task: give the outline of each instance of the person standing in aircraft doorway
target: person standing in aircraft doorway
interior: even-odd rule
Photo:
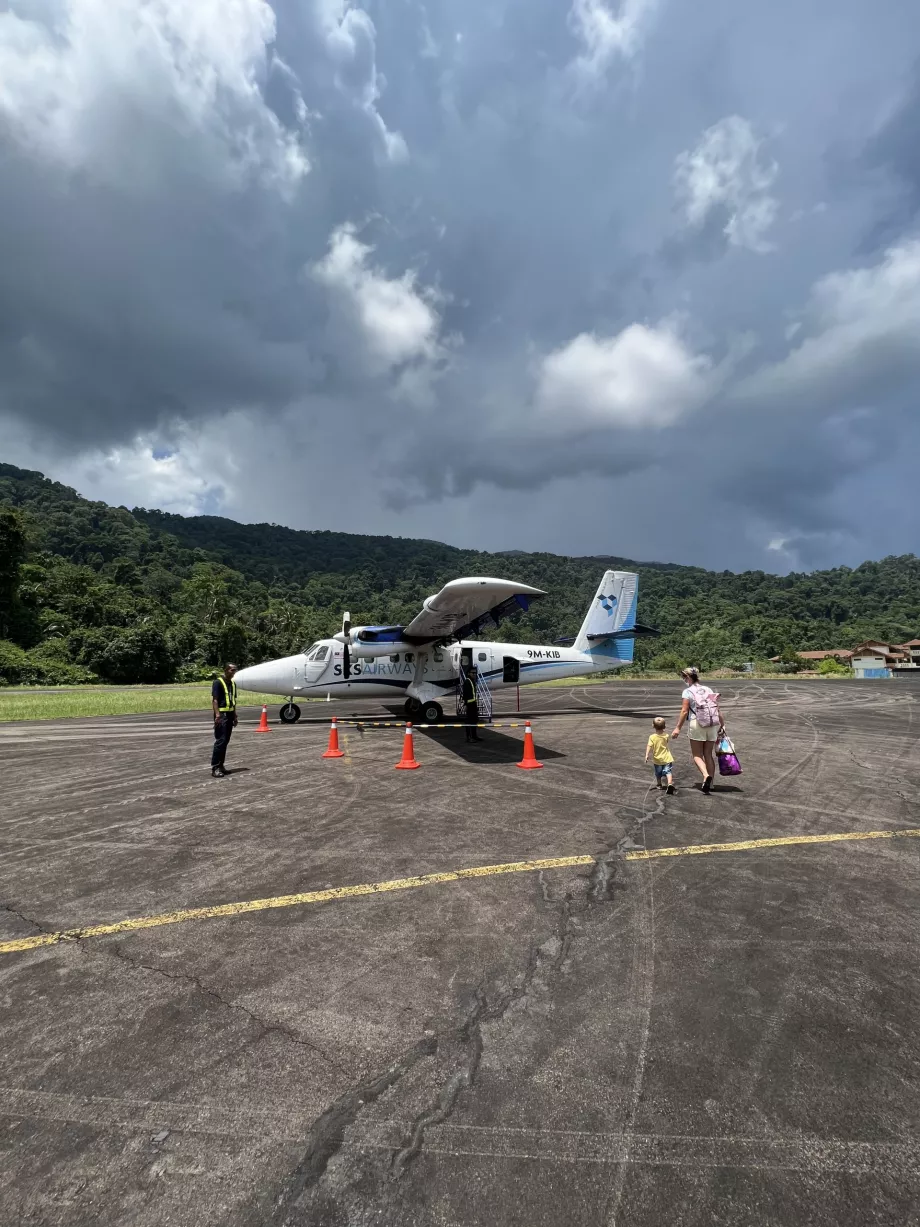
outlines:
[[[477,689],[478,673],[475,667],[470,664],[464,676],[463,689],[463,697],[466,708],[467,725],[465,730],[467,742],[482,741],[477,732],[478,714],[478,698]]]

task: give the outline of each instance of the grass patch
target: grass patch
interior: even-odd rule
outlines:
[[[108,716],[191,711],[211,711],[210,684],[199,685],[120,689],[105,687],[51,691],[0,691],[0,722],[43,720],[97,716]],[[279,705],[285,701],[279,696],[240,692],[240,707],[268,705]]]

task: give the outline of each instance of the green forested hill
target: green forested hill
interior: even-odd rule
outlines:
[[[729,573],[610,557],[575,558],[518,552],[497,555],[460,549],[428,540],[292,530],[278,525],[245,525],[217,517],[185,518],[152,510],[115,508],[85,500],[74,491],[35,473],[0,463],[0,678],[9,681],[162,681],[197,677],[227,656],[247,662],[288,653],[338,628],[344,608],[358,621],[406,621],[444,581],[465,574],[501,575],[543,587],[550,595],[519,620],[502,626],[502,638],[545,642],[576,631],[605,567],[636,569],[640,575],[640,620],[662,628],[662,638],[637,643],[641,661],[670,667],[676,658],[709,667],[768,657],[793,648],[847,647],[871,636],[900,641],[920,633],[920,561],[913,554],[834,570],[780,577],[761,572]]]

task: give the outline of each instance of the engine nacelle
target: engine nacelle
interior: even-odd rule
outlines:
[[[417,650],[417,646],[402,640],[402,626],[362,626],[352,628],[347,635],[343,630],[332,637],[337,641],[348,645],[352,655],[359,658],[374,659]]]
[[[353,633],[349,649],[352,659],[375,659],[408,652],[418,652],[418,646],[401,641],[387,643],[375,642],[366,642],[356,639]]]

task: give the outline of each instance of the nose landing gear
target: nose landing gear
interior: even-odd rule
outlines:
[[[279,717],[282,723],[289,724],[297,723],[301,716],[301,710],[299,706],[290,701],[281,707],[279,711]]]

